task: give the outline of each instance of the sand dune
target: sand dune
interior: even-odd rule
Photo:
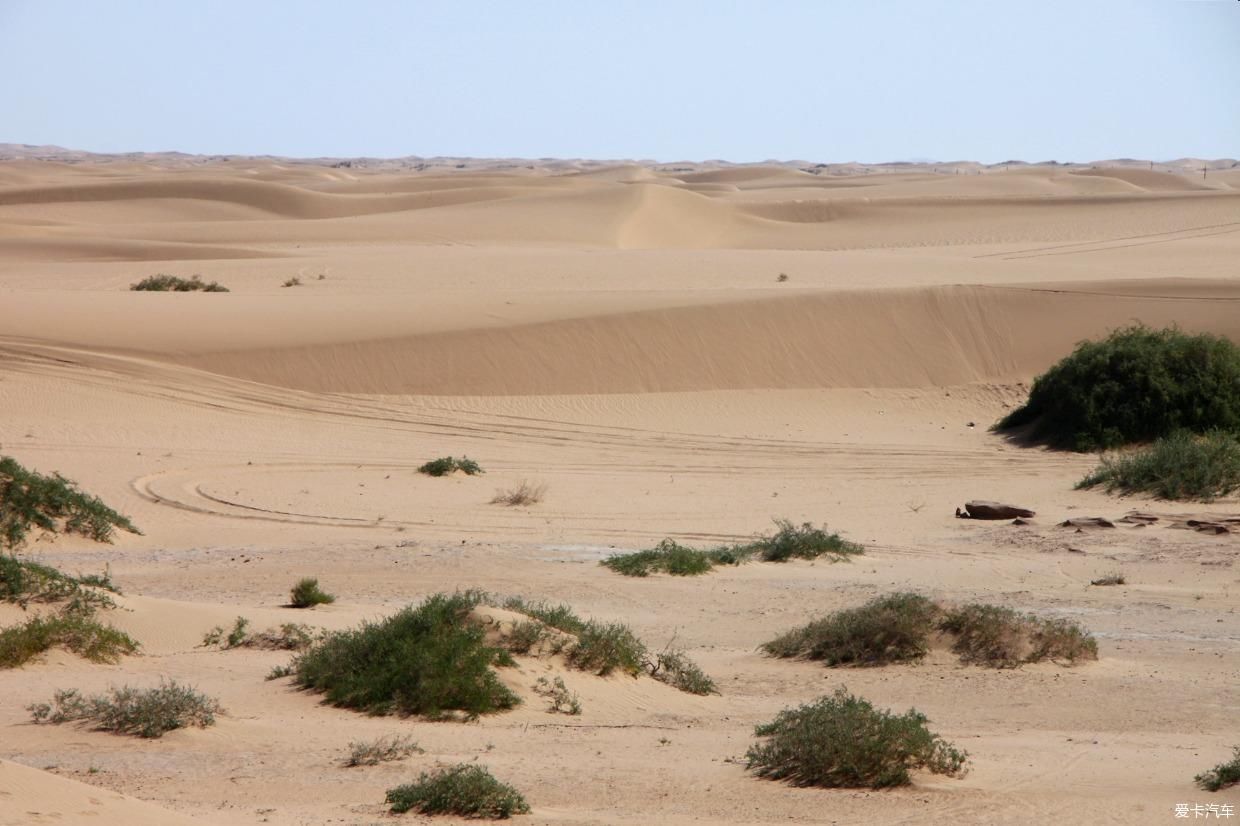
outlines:
[[[143,532],[103,546],[77,537],[38,536],[23,553],[76,574],[108,569],[124,592],[106,618],[144,644],[118,664],[92,664],[59,649],[5,674],[0,713],[0,823],[381,823],[386,790],[438,765],[476,761],[521,790],[534,808],[528,823],[813,823],[940,823],[1167,823],[1177,802],[1206,800],[1191,778],[1231,753],[1238,687],[1234,537],[1157,527],[1081,532],[1058,526],[1068,516],[1175,510],[1162,503],[1073,489],[1096,457],[1024,448],[986,429],[1025,395],[1029,381],[1082,340],[1137,321],[1240,337],[1240,180],[1232,162],[1202,163],[982,164],[649,163],[573,160],[211,158],[139,154],[101,158],[62,149],[1,146],[0,209],[0,452],[44,472],[60,471],[132,516]],[[380,617],[432,593],[470,587],[570,604],[583,616],[629,624],[653,649],[682,648],[719,684],[719,695],[687,696],[651,679],[577,672],[553,657],[522,657],[500,677],[526,700],[517,709],[464,724],[353,714],[268,675],[288,652],[203,648],[203,633],[245,616],[256,631],[288,622],[338,630]],[[1000,671],[965,665],[937,648],[921,665],[841,670],[761,656],[758,645],[810,618],[895,590],[918,590],[946,602],[984,601],[1082,622],[1098,636],[1101,660],[1071,669],[1047,663]],[[884,708],[916,708],[975,761],[962,781],[915,774],[913,787],[879,792],[801,789],[756,779],[743,768],[754,725],[844,685]],[[32,726],[25,708],[59,689],[155,684],[168,677],[194,684],[225,707],[216,725],[145,742],[68,726]],[[866,547],[854,562],[729,565],[703,577],[621,578],[596,564],[615,550],[647,548],[667,536],[692,546],[738,542],[770,530],[774,517],[825,524]],[[352,742],[406,734],[426,750],[394,764],[344,769]],[[1007,499],[1039,512],[1029,527],[956,520],[953,509],[969,498]],[[132,293],[127,286],[157,271],[221,281],[229,294]],[[553,714],[533,689],[538,677],[560,677],[582,700],[581,716]],[[338,600],[307,612],[285,607],[291,585],[314,575]],[[442,455],[475,457],[487,473],[430,478],[416,468]],[[547,486],[542,503],[505,508],[491,499],[525,480]],[[0,627],[28,617],[17,605],[0,605]],[[1088,584],[1118,569],[1128,577],[1120,588]],[[1208,506],[1222,515],[1240,510],[1232,498]]]

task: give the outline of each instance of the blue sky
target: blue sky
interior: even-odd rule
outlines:
[[[104,152],[140,150],[301,156],[420,155],[832,161],[1152,158],[1240,156],[1240,3],[1235,0],[985,0],[906,2],[902,0],[811,0],[618,2],[353,0],[349,2],[0,0],[0,142],[51,144]]]

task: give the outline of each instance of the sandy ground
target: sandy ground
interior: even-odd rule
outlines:
[[[144,533],[109,544],[41,539],[27,553],[74,572],[109,568],[126,593],[110,619],[142,641],[143,653],[110,667],[60,653],[0,677],[0,823],[382,824],[384,791],[439,763],[479,760],[528,796],[532,823],[1166,823],[1176,803],[1240,803],[1236,790],[1208,795],[1191,778],[1226,758],[1240,738],[1240,540],[1155,526],[1080,533],[1056,524],[1069,516],[1184,512],[1184,507],[1071,490],[1093,458],[1014,446],[987,430],[1072,343],[1136,320],[1240,336],[1240,172],[1213,169],[1206,179],[1134,166],[846,170],[820,176],[784,167],[358,169],[267,161],[173,162],[12,160],[0,166],[0,451],[39,471],[60,471],[132,516]],[[506,676],[529,700],[519,709],[468,724],[362,717],[263,677],[287,654],[199,648],[205,631],[243,614],[258,628],[293,620],[342,629],[435,592],[467,587],[567,602],[584,615],[627,622],[654,646],[682,645],[721,685],[720,696],[689,697],[651,680],[566,674],[585,707],[581,717],[554,716],[528,689],[548,665],[531,659]],[[998,671],[962,666],[944,651],[920,665],[849,671],[761,657],[758,644],[810,618],[900,588],[950,600],[980,599],[1080,621],[1099,637],[1099,662]],[[912,787],[886,792],[795,789],[747,776],[742,758],[755,724],[842,685],[898,711],[914,705],[974,760],[963,780],[918,775]],[[702,545],[765,532],[775,517],[829,524],[868,549],[853,563],[753,564],[697,578],[624,579],[596,565],[613,548],[639,549],[667,536]],[[227,712],[215,727],[147,741],[30,723],[25,707],[60,689],[156,684],[164,676],[188,681],[220,699]],[[375,768],[341,768],[349,742],[391,733],[411,734],[426,753]],[[1007,499],[1039,511],[1031,527],[955,520],[954,507],[971,498]],[[134,294],[126,286],[158,271],[222,281],[229,294]],[[293,581],[316,575],[339,601],[307,613],[281,607]],[[445,453],[477,458],[487,475],[430,479],[413,468]],[[544,503],[513,509],[487,504],[495,491],[526,479],[548,485]],[[1127,586],[1091,589],[1089,579],[1121,569]],[[1234,499],[1204,509],[1240,513]]]

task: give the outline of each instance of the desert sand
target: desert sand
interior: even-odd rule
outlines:
[[[1056,525],[1066,517],[1185,512],[1186,507],[1072,490],[1095,458],[1014,445],[987,428],[1023,397],[1031,380],[1081,341],[1135,321],[1240,337],[1240,168],[1234,163],[844,165],[326,160],[121,156],[0,148],[0,451],[37,471],[62,473],[132,517],[143,532],[103,546],[80,538],[41,538],[25,552],[74,573],[108,568],[125,593],[110,619],[144,646],[116,665],[93,665],[62,651],[0,677],[0,824],[305,824],[389,822],[383,792],[438,764],[477,760],[527,795],[531,824],[774,823],[1169,823],[1176,803],[1240,803],[1236,789],[1210,796],[1191,782],[1240,743],[1240,538],[1153,527],[1081,532]],[[471,724],[370,717],[335,708],[266,675],[287,653],[200,648],[205,631],[243,614],[257,628],[294,621],[337,630],[458,587],[569,603],[583,615],[626,622],[656,648],[674,640],[719,683],[720,696],[692,697],[645,678],[564,674],[585,707],[580,717],[554,715],[528,690],[545,666],[533,660],[506,675],[528,702]],[[761,656],[757,645],[809,619],[899,589],[953,601],[978,599],[1081,622],[1099,638],[1098,662],[998,670],[962,666],[945,650],[916,665],[846,670]],[[919,710],[973,758],[963,780],[917,775],[913,786],[884,792],[793,788],[747,775],[743,760],[755,724],[844,685],[882,707]],[[702,546],[767,532],[774,517],[826,524],[867,548],[851,563],[748,564],[695,578],[623,578],[597,565],[611,551],[649,547],[664,537]],[[166,675],[218,697],[226,711],[215,726],[147,741],[30,721],[25,708],[61,689],[155,684]],[[350,741],[408,733],[426,753],[371,768],[341,768]],[[1039,513],[1028,527],[954,519],[954,508],[970,498],[1014,501]],[[222,282],[229,294],[139,293],[127,286],[159,272]],[[281,606],[301,576],[317,576],[338,602],[301,613]],[[521,509],[487,504],[496,490],[527,479],[548,486],[544,502]],[[447,454],[476,458],[487,474],[431,479],[413,469]],[[1091,589],[1090,578],[1123,570],[1127,586]],[[1236,499],[1188,509],[1240,513]],[[21,609],[0,605],[0,625],[21,620]]]

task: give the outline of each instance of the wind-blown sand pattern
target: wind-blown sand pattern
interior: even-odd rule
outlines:
[[[0,287],[0,451],[43,473],[58,470],[132,517],[145,533],[105,546],[67,537],[31,545],[37,558],[76,573],[109,567],[125,593],[110,620],[142,642],[142,655],[98,666],[61,652],[0,677],[0,823],[385,823],[384,791],[437,764],[478,760],[527,796],[531,823],[1165,823],[1182,802],[1239,802],[1194,789],[1191,778],[1229,755],[1240,714],[1239,538],[1154,527],[1082,532],[1056,526],[1067,517],[1187,510],[1071,489],[1095,459],[1014,445],[986,430],[1074,343],[1135,321],[1240,337],[1240,168],[1230,161],[1171,164],[860,166],[478,162],[455,159],[339,162],[92,155],[0,146]],[[199,648],[204,632],[243,614],[256,630],[289,621],[343,629],[443,590],[472,587],[572,604],[582,615],[626,622],[658,649],[673,639],[719,683],[720,696],[692,697],[647,679],[563,674],[585,712],[555,717],[530,690],[539,669],[505,675],[527,700],[519,709],[466,724],[365,717],[263,678],[287,653]],[[919,665],[853,670],[761,657],[757,645],[813,617],[894,590],[917,590],[944,601],[982,600],[1080,621],[1099,637],[1100,661],[1070,669],[1045,663],[1002,671],[962,666],[944,650]],[[884,707],[925,711],[935,729],[973,755],[964,780],[917,775],[912,787],[882,792],[798,789],[748,776],[742,761],[754,725],[842,685]],[[772,517],[826,524],[867,547],[852,563],[724,566],[706,577],[626,579],[596,565],[612,550],[645,548],[667,536],[692,545],[737,541],[769,529]],[[25,707],[60,689],[156,684],[162,675],[195,684],[226,708],[217,725],[143,741],[63,726],[30,726]],[[408,733],[426,753],[364,770],[340,768],[351,741]],[[1039,512],[1029,527],[954,519],[966,499],[1011,501]],[[128,285],[160,271],[223,283],[229,294],[131,293]],[[281,607],[298,578],[315,575],[338,602],[303,613]],[[477,458],[487,475],[430,479],[414,469],[444,454]],[[516,509],[487,504],[497,490],[527,480],[548,485],[544,502]],[[1091,589],[1088,581],[1120,568],[1127,586]],[[0,605],[0,625],[21,621],[21,609]],[[1209,513],[1240,513],[1235,499],[1208,506]]]

